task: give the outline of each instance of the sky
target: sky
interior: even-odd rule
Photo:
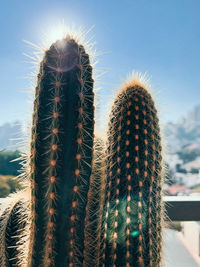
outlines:
[[[98,84],[102,87],[99,93],[99,114],[103,125],[105,116],[109,111],[109,104],[112,98],[113,90],[117,90],[130,72],[135,71],[146,73],[151,79],[151,83],[156,99],[156,103],[161,115],[161,119],[164,123],[170,121],[176,122],[196,105],[200,104],[200,18],[199,14],[200,6],[200,0],[125,0],[121,1],[115,0],[77,0],[70,1],[64,0],[33,0],[13,0],[1,2],[0,19],[0,76],[1,80],[0,91],[0,125],[7,122],[28,120],[27,114],[32,113],[32,106],[29,102],[30,81],[26,78],[32,71],[31,64],[26,63],[27,59],[23,54],[32,54],[32,48],[22,40],[27,40],[40,45],[45,35],[63,19],[68,26],[74,25],[77,29],[81,26],[86,30],[94,26],[89,34],[96,43],[95,47],[99,54],[96,69],[98,73],[103,73]]]

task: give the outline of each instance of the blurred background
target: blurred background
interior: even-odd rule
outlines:
[[[34,79],[30,78],[36,68],[34,51],[37,51],[37,47],[44,47],[45,40],[50,36],[54,39],[58,38],[58,33],[62,30],[63,20],[66,27],[77,29],[81,26],[86,33],[89,29],[87,40],[94,44],[93,50],[97,51],[97,64],[95,68],[98,79],[96,86],[99,90],[98,97],[97,126],[99,131],[105,131],[107,123],[106,119],[113,95],[124,81],[129,73],[136,71],[146,74],[150,81],[160,115],[161,124],[165,138],[166,150],[165,160],[167,168],[167,177],[164,187],[164,193],[168,196],[181,196],[200,197],[200,48],[200,18],[199,14],[200,4],[199,0],[171,0],[165,1],[151,0],[97,1],[87,0],[83,1],[77,0],[70,1],[66,0],[20,1],[14,0],[1,3],[0,18],[0,35],[1,45],[0,54],[0,75],[1,79],[0,94],[0,196],[1,200],[19,187],[17,180],[11,179],[19,174],[20,162],[12,160],[18,157],[22,150],[22,146],[27,126],[31,121],[32,105],[30,101],[34,88]],[[200,222],[175,222],[170,224],[170,229],[165,230],[165,266],[189,267],[200,266]],[[27,44],[23,39],[34,44],[34,45]]]

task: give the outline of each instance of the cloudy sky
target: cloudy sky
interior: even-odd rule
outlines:
[[[200,104],[200,18],[199,14],[200,6],[200,0],[169,0],[165,1],[159,0],[125,0],[121,1],[115,0],[75,0],[71,1],[65,0],[33,0],[14,0],[1,2],[0,19],[0,41],[0,76],[1,80],[0,90],[1,94],[0,101],[0,124],[17,120],[23,121],[27,119],[27,113],[31,113],[31,105],[27,103],[30,81],[23,78],[32,72],[31,65],[26,63],[27,59],[22,53],[32,53],[30,47],[22,40],[27,40],[40,45],[45,32],[46,36],[63,19],[68,26],[74,24],[76,28],[83,26],[86,30],[96,25],[89,34],[96,43],[96,49],[100,53],[97,71],[107,72],[101,77],[100,84],[102,88],[100,92],[100,113],[102,122],[114,89],[117,89],[128,74],[133,70],[148,74],[151,78],[151,83],[156,94],[157,103],[162,115],[162,122],[175,121],[184,115],[196,105]]]

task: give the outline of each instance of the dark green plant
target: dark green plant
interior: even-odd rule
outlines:
[[[92,173],[90,179],[90,187],[88,193],[88,200],[86,209],[87,211],[85,226],[86,225],[85,229],[84,242],[85,245],[84,250],[84,261],[83,266],[90,267],[100,266],[101,248],[102,239],[101,238],[102,228],[102,224],[103,204],[105,192],[105,160],[104,162],[105,154],[105,146],[103,140],[97,137],[94,142],[94,155],[92,169]]]
[[[10,188],[9,184],[3,181],[1,181],[0,184],[0,197],[3,198],[8,196],[10,192]]]
[[[159,124],[155,107],[150,93],[142,83],[134,79],[125,85],[118,94],[112,108],[108,130],[107,161],[107,167],[106,196],[104,208],[104,236],[103,253],[102,258],[104,266],[146,266],[160,266],[161,258],[161,250],[162,240],[161,236],[162,216],[163,209],[161,200],[162,170],[161,142]]]
[[[8,175],[0,175],[0,198],[2,198],[6,197],[11,193],[13,193],[20,190],[21,189],[23,189],[20,178],[18,178]]]
[[[65,39],[55,42],[45,54],[44,58],[40,65],[40,70],[36,89],[34,105],[31,150],[31,189],[32,193],[31,206],[31,231],[28,260],[28,266],[34,267],[67,266],[81,266],[83,262],[84,232],[84,222],[86,214],[87,195],[89,187],[89,179],[91,174],[91,170],[93,143],[94,114],[93,101],[94,97],[93,90],[92,68],[90,64],[89,56],[85,51],[84,47],[68,36]]]
[[[11,175],[16,176],[20,173],[17,172],[20,170],[20,165],[19,161],[12,161],[20,156],[20,152],[18,150],[14,151],[6,151],[2,150],[4,151],[0,151],[0,175]]]
[[[27,213],[29,203],[28,199],[28,195],[26,191],[22,191],[11,195],[4,201],[6,202],[1,208],[2,213],[0,215],[0,266],[5,267],[11,267],[18,266],[19,260],[19,254],[23,255],[23,248],[24,250],[27,234],[24,230],[27,226],[28,222],[28,211]]]

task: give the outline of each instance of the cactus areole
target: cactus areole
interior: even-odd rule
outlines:
[[[56,42],[47,50],[41,63],[40,68],[35,95],[33,119],[32,131],[31,154],[31,161],[30,165],[31,169],[32,196],[31,205],[31,235],[29,247],[29,251],[28,266],[34,267],[67,266],[81,266],[83,261],[84,231],[84,221],[91,170],[93,139],[93,128],[94,123],[93,116],[94,111],[93,104],[94,95],[93,90],[92,67],[91,68],[89,57],[83,46],[78,44],[75,40],[68,36],[64,39]]]

